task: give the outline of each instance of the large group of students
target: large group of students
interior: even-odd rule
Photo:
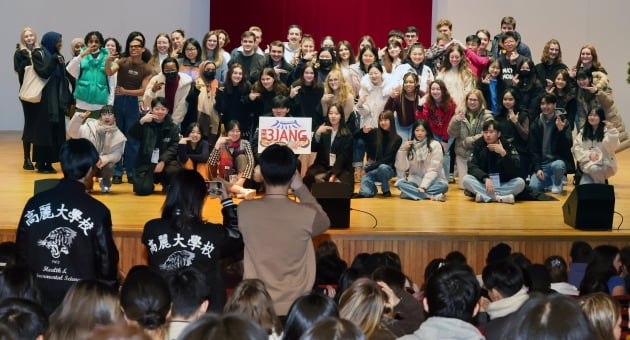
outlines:
[[[500,32],[493,39],[488,31],[482,28],[461,42],[452,38],[452,23],[445,19],[437,21],[437,41],[427,48],[418,42],[418,30],[414,27],[389,32],[387,45],[379,49],[370,36],[363,36],[355,47],[348,41],[325,36],[316,51],[316,42],[297,25],[288,26],[287,41],[274,40],[263,50],[261,29],[255,25],[240,35],[240,46],[228,53],[229,36],[223,28],[210,31],[200,40],[186,36],[182,29],[156,35],[152,51],[142,32],[130,32],[123,49],[117,40],[93,31],[72,41],[73,58],[67,63],[61,52],[62,35],[48,31],[38,43],[34,30],[25,27],[15,54],[15,69],[22,85],[25,67],[32,64],[38,76],[48,79],[39,103],[24,101],[24,169],[48,173],[57,172],[51,164],[58,162],[57,151],[66,137],[64,115],[76,120],[70,136],[84,135],[93,140],[102,156],[94,173],[103,192],[110,192],[112,184],[123,183],[123,174],[139,196],[153,193],[157,182],[166,190],[174,173],[181,167],[198,170],[206,180],[216,176],[232,180],[231,192],[245,198],[253,198],[261,187],[257,170],[258,121],[262,116],[291,116],[312,118],[312,155],[300,155],[301,173],[308,185],[321,182],[361,183],[355,197],[375,197],[379,184],[383,197],[391,196],[390,179],[405,199],[445,201],[448,187],[458,176],[459,186],[478,202],[498,201],[512,203],[525,189],[562,194],[569,174],[575,174],[574,183],[604,183],[617,172],[615,153],[630,146],[627,130],[615,105],[607,74],[593,45],[582,45],[575,65],[565,65],[559,40],[549,39],[537,64],[510,16],[500,21]],[[88,117],[94,121],[78,133],[77,122]],[[486,168],[477,166],[503,162],[508,157],[510,165]]]
[[[60,162],[64,177],[57,186],[29,199],[20,218],[15,244],[1,245],[5,266],[0,277],[0,338],[10,339],[454,339],[620,339],[620,306],[615,296],[627,295],[630,249],[574,243],[568,263],[562,256],[551,256],[542,264],[532,264],[523,253],[512,253],[509,245],[499,244],[489,251],[486,268],[471,268],[458,250],[425,265],[424,283],[413,283],[402,270],[401,259],[394,253],[357,254],[348,267],[332,241],[323,242],[314,250],[312,238],[326,231],[331,222],[309,190],[314,183],[337,182],[359,187],[356,198],[391,195],[390,180],[403,199],[445,201],[450,182],[455,183],[478,202],[514,203],[523,193],[542,192],[563,193],[567,173],[575,173],[575,184],[604,183],[618,171],[614,153],[630,146],[627,132],[615,105],[605,72],[592,45],[582,46],[576,65],[563,65],[559,41],[552,39],[545,45],[540,63],[535,63],[511,16],[503,18],[494,40],[485,28],[467,37],[465,43],[452,39],[452,23],[438,20],[436,43],[428,48],[417,42],[418,32],[414,27],[389,33],[387,45],[379,50],[370,36],[361,37],[356,51],[350,42],[326,36],[317,51],[313,38],[296,25],[288,27],[287,42],[275,40],[262,50],[262,29],[254,26],[240,35],[242,46],[226,52],[230,39],[225,29],[211,30],[199,41],[180,30],[156,36],[152,53],[142,32],[130,32],[123,49],[117,40],[93,31],[72,42],[73,58],[67,62],[61,54],[62,34],[47,31],[39,42],[32,28],[24,28],[13,61],[21,85],[28,65],[47,82],[38,103],[22,100],[25,122],[23,135],[24,169],[55,174],[54,163]],[[147,222],[141,240],[147,251],[148,263],[120,274],[109,209],[92,196],[95,181],[106,194],[125,177],[137,195],[152,195],[158,182],[166,194],[161,217]],[[288,146],[272,145],[258,153],[258,117],[312,117],[312,154],[296,156]],[[222,177],[220,189],[223,220],[220,224],[204,221],[202,213],[207,194],[206,181]],[[246,199],[237,206],[229,194]],[[289,189],[299,202],[288,198]]]

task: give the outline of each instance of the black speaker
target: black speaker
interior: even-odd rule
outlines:
[[[353,191],[353,187],[354,186],[342,183],[314,183],[311,188],[311,192],[328,216],[331,222],[331,228],[349,228],[350,220],[350,201]]]
[[[576,187],[571,193],[563,205],[564,222],[569,225],[577,229],[584,230],[611,230],[613,218],[615,201],[614,190],[613,186],[605,184],[583,184]]]

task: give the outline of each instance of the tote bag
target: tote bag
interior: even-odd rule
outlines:
[[[19,97],[21,100],[33,103],[39,103],[41,99],[42,91],[44,87],[48,81],[48,79],[44,79],[38,76],[33,67],[31,57],[31,65],[26,66],[24,72],[24,76],[22,85],[19,92]]]

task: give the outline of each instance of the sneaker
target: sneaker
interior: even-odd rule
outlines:
[[[431,198],[432,201],[436,201],[445,202],[446,200],[446,196],[442,193],[438,193],[440,194],[433,195]]]
[[[385,191],[387,192],[383,192],[382,196],[385,197],[390,197],[392,196],[391,191]]]
[[[103,185],[103,180],[104,179],[100,178],[98,180],[99,187],[101,188],[101,192],[104,193],[109,193],[110,191],[110,187],[106,186]]]
[[[556,194],[561,194],[563,191],[563,187],[562,185],[558,186],[553,185],[551,189],[551,193]]]
[[[357,199],[366,198],[370,198],[367,196],[365,196],[359,193],[355,193],[352,195],[352,199]]]
[[[448,182],[450,184],[456,183],[455,177],[451,174],[449,177]]]
[[[482,197],[480,193],[477,193],[475,196],[475,201],[479,203],[479,202],[483,202]]]
[[[112,184],[122,184],[122,176],[113,176],[112,180]]]
[[[253,189],[243,189],[243,192],[238,194],[237,193],[237,198],[248,200],[250,200],[254,198],[256,194],[256,191]]]
[[[513,194],[509,194],[509,195],[502,196],[500,195],[496,195],[496,201],[500,203],[504,203],[513,204],[515,203],[514,195]]]

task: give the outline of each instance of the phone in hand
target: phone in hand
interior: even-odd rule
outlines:
[[[207,192],[208,195],[214,197],[220,197],[222,193],[223,184],[219,181],[205,181]]]
[[[563,108],[556,108],[555,111],[555,115],[560,118],[563,122],[567,120],[567,111]]]

